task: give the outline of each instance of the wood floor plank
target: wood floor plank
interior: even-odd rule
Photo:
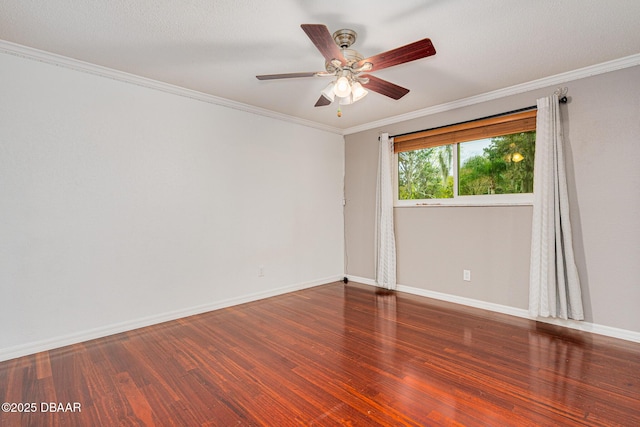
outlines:
[[[140,387],[134,382],[128,372],[121,372],[116,375],[116,379],[118,383],[118,387],[125,396],[132,411],[131,417],[135,419],[137,423],[147,426],[155,426],[156,424],[151,408],[144,394],[142,393],[144,386]]]
[[[17,426],[127,426],[265,426],[330,425],[391,426],[640,426],[640,344],[624,341],[402,293],[385,291],[359,284],[338,282],[237,306],[0,363],[0,401],[12,403],[79,403],[81,412],[0,412],[0,425]]]

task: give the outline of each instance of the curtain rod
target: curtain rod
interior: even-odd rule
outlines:
[[[422,130],[404,133],[403,134],[391,135],[388,137],[392,138],[396,137],[409,135],[417,133],[429,131],[452,126],[469,123],[481,120],[489,119],[503,116],[531,110],[538,109],[536,105],[514,110],[484,117],[456,123],[436,127]],[[559,103],[565,104],[569,101],[566,96],[567,90],[560,88],[554,93],[559,95]],[[380,140],[380,137],[377,138]]]

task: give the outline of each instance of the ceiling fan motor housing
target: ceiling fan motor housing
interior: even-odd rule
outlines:
[[[355,31],[348,29],[341,29],[333,33],[333,38],[336,43],[341,49],[345,49],[351,46],[355,41],[357,37],[357,33]]]
[[[364,59],[364,56],[355,50],[348,48],[356,41],[357,35],[355,31],[348,29],[343,29],[333,32],[333,38],[335,42],[340,48],[343,55],[347,62],[344,66],[338,67],[331,63],[331,61],[326,61],[325,66],[328,73],[334,73],[342,68],[349,68],[354,64]]]

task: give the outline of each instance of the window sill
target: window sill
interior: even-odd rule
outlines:
[[[450,199],[402,200],[396,200],[394,204],[394,208],[415,207],[449,207],[453,206],[464,207],[471,207],[510,206],[533,206],[533,194],[516,195],[499,195],[477,196],[460,196]]]

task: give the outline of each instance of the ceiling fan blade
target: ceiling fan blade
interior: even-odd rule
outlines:
[[[378,70],[401,64],[437,54],[430,38],[426,38],[398,48],[369,57],[358,62],[354,67],[360,67],[369,61],[373,66],[372,71]]]
[[[301,27],[324,57],[327,62],[337,58],[343,65],[347,62],[342,53],[326,26],[321,24],[302,24]]]
[[[315,107],[317,107],[329,105],[333,102],[321,95],[320,97],[314,106]]]
[[[404,88],[390,82],[376,77],[371,75],[366,74],[358,77],[369,79],[368,83],[362,83],[365,88],[381,94],[391,98],[397,100],[401,98],[409,92],[409,89]]]
[[[259,75],[255,77],[259,80],[264,80],[283,79],[292,78],[309,77],[313,77],[318,75],[327,74],[324,72],[299,72],[295,73],[276,74],[264,75]]]

